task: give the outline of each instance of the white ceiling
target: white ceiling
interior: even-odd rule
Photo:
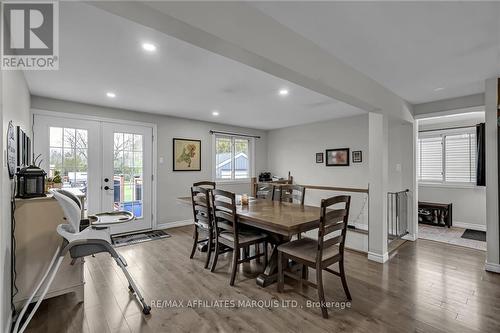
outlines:
[[[218,55],[82,3],[60,2],[60,69],[56,71],[25,71],[29,87],[33,95],[49,97],[93,104],[223,123],[261,129],[272,129],[365,113],[356,108]],[[145,41],[157,44],[157,53],[147,55],[140,46]],[[278,90],[285,87],[290,91],[289,97],[278,96]],[[111,99],[105,96],[108,91],[114,91],[118,97]],[[218,117],[213,117],[211,112],[216,109],[221,113]]]
[[[420,103],[484,92],[484,79],[500,75],[500,2],[450,2],[437,2],[253,2],[254,6],[289,28],[314,42],[341,60],[377,81],[411,103]],[[437,88],[446,88],[439,91],[433,91]]]

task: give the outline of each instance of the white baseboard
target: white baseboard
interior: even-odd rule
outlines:
[[[192,225],[194,223],[193,219],[189,219],[187,220],[183,220],[179,221],[169,222],[162,223],[157,225],[156,229],[166,229],[184,226],[188,225]]]
[[[470,229],[480,231],[485,231],[486,233],[486,225],[484,225],[469,223],[457,221],[453,221],[453,222],[452,226],[466,229]]]
[[[500,273],[500,264],[494,263],[490,263],[486,262],[485,265],[485,270],[489,272]]]
[[[415,234],[406,234],[408,235],[404,235],[402,238],[402,239],[412,241],[416,241],[417,238]]]
[[[368,259],[379,263],[385,263],[388,259],[388,254],[386,251],[383,255],[377,254],[379,253],[368,252]]]
[[[349,224],[347,225],[352,225],[357,229],[361,230],[368,231],[368,226],[367,224],[359,223],[351,223],[353,224]]]

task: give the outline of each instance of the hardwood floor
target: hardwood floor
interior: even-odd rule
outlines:
[[[500,275],[483,271],[485,252],[420,239],[415,242],[407,242],[392,252],[389,263],[382,265],[367,260],[366,255],[347,251],[345,263],[348,283],[353,299],[351,308],[329,308],[330,319],[322,319],[320,308],[306,308],[306,301],[318,301],[316,289],[304,287],[301,292],[291,285],[292,280],[286,280],[285,293],[277,293],[275,284],[266,288],[259,288],[254,281],[260,267],[256,264],[245,264],[238,274],[234,288],[229,286],[229,278],[231,253],[221,256],[215,274],[203,268],[205,255],[196,254],[193,260],[189,260],[192,230],[190,226],[167,230],[173,237],[117,249],[128,261],[130,271],[143,291],[147,300],[184,301],[184,307],[153,308],[150,316],[144,317],[138,304],[128,293],[126,281],[116,265],[108,255],[102,254],[87,258],[85,266],[85,303],[77,303],[73,295],[60,296],[43,302],[37,314],[30,324],[28,332],[97,332],[297,332],[500,332]],[[298,307],[236,308],[187,306],[189,300],[250,302],[262,300],[266,302],[288,300],[296,301]],[[339,277],[324,273],[326,301],[346,301]]]

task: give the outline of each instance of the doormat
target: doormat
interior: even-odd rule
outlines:
[[[161,230],[154,230],[156,231],[141,232],[141,233],[125,235],[121,236],[112,236],[112,242],[115,247],[127,246],[128,245],[136,244],[149,241],[161,239],[170,237],[170,235],[165,232]]]
[[[484,231],[480,231],[468,229],[466,229],[462,235],[461,238],[470,239],[480,241],[486,241],[486,232]]]

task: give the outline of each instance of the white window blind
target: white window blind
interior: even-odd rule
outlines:
[[[442,182],[443,178],[443,159],[442,154],[443,150],[442,143],[442,136],[437,137],[421,138],[419,141],[419,159],[420,163],[419,168],[419,180],[423,181],[432,182]]]
[[[475,183],[476,179],[476,145],[475,147],[476,137],[475,133],[468,133],[464,134],[445,135],[445,182],[471,183]]]
[[[418,179],[423,182],[444,183],[460,183],[475,184],[476,180],[476,135],[474,130],[469,129],[461,132],[453,131],[443,131],[432,133],[432,135],[427,134],[423,137],[419,138],[419,152]]]

